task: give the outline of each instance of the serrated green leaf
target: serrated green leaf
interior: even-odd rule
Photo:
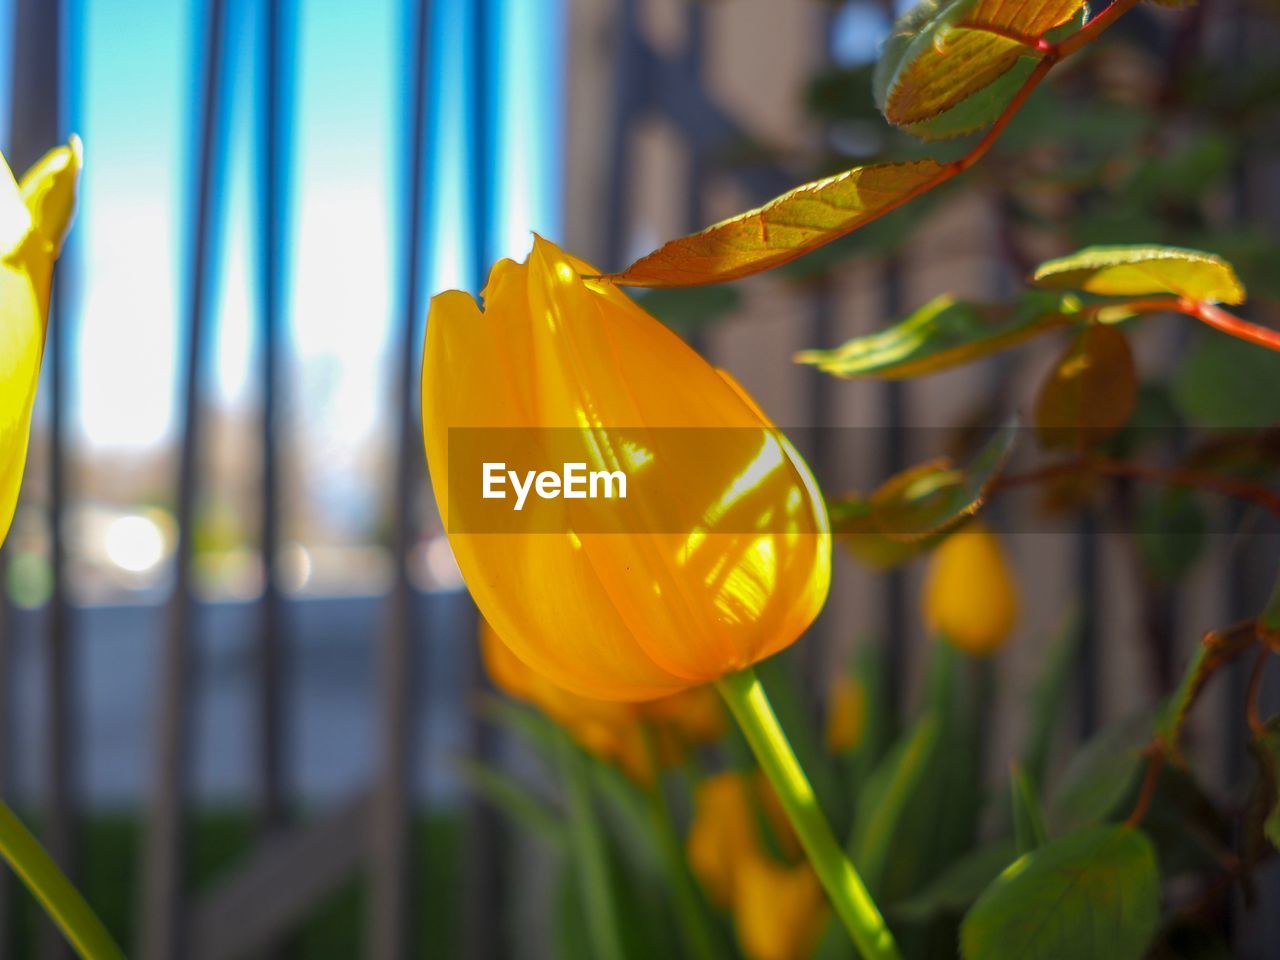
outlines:
[[[984,357],[1016,345],[1042,333],[1072,323],[1079,304],[1074,298],[1031,293],[1014,305],[973,303],[944,295],[933,299],[888,329],[853,339],[833,349],[804,351],[796,355],[797,362],[815,365],[822,371],[843,378],[902,379],[930,374]]]
[[[1154,935],[1159,918],[1159,875],[1154,849],[1142,832],[1125,826],[1106,826],[1087,829],[1053,842],[1017,860],[989,886],[963,920],[961,935],[962,955],[967,960],[1140,960]]]
[[[1230,264],[1213,254],[1175,247],[1151,245],[1146,246],[1101,245],[1086,248],[1070,255],[1045,262],[1038,267],[1033,276],[1034,283],[1046,288],[1083,291],[1103,296],[1134,297],[1169,294],[1197,301],[1236,304],[1244,302],[1245,291]]]
[[[967,909],[987,886],[1019,855],[1013,841],[1003,840],[970,851],[952,864],[934,879],[921,891],[908,899],[889,907],[892,917],[908,922],[926,920],[941,914],[958,914]]]
[[[1070,23],[1083,7],[1083,0],[1038,0],[1032,3],[1009,4],[998,0],[954,0],[948,3],[923,3],[905,14],[886,43],[873,85],[876,99],[889,122],[910,129],[944,115],[963,102],[991,86],[1026,60],[1035,65],[1035,44],[1053,30]],[[976,112],[970,130],[994,120],[994,115]],[[965,131],[955,122],[950,131],[933,135],[951,135]]]

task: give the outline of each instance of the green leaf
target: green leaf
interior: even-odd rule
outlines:
[[[456,769],[462,780],[474,791],[519,824],[560,847],[567,842],[567,832],[561,815],[527,786],[500,769],[475,760],[461,758],[456,761]]]
[[[1209,678],[1221,667],[1255,645],[1256,635],[1254,623],[1248,621],[1206,634],[1184,671],[1178,687],[1162,705],[1157,718],[1157,733],[1167,749],[1176,750],[1182,724],[1187,714]]]
[[[860,797],[855,828],[855,858],[872,846],[884,855],[878,859],[870,856],[876,893],[890,903],[918,892],[973,844],[981,798],[981,770],[983,748],[980,688],[973,683],[973,662],[951,647],[937,642],[930,647],[931,658],[924,696],[923,717],[903,742],[909,745],[919,742],[921,725],[931,728],[927,749],[904,748],[901,753],[914,761],[895,766],[893,752],[867,782],[873,797]],[[886,776],[899,787],[876,795],[872,784]]]
[[[1052,645],[1044,671],[1038,681],[1031,701],[1032,713],[1028,738],[1022,753],[1022,766],[1028,778],[1038,792],[1043,788],[1055,734],[1064,714],[1064,704],[1071,682],[1082,633],[1079,612],[1072,612]]]
[[[1012,771],[1010,780],[1013,816],[1016,842],[1019,854],[1025,854],[1045,845],[1048,838],[1039,804],[1032,786],[1025,773],[1015,765]]]
[[[1057,840],[1019,859],[990,885],[964,919],[961,932],[962,955],[967,960],[1140,960],[1154,935],[1159,917],[1159,874],[1154,850],[1144,834],[1126,826],[1106,826],[1088,829]]]
[[[1118,432],[1128,421],[1136,407],[1138,388],[1135,364],[1125,333],[1115,327],[1091,324],[1083,329],[1059,359],[1042,386],[1036,402],[1035,421],[1040,444],[1048,448],[1082,449],[1097,444]]]
[[[1260,629],[1273,632],[1280,631],[1280,578],[1278,578],[1267,603],[1259,618],[1259,625]]]
[[[734,287],[721,286],[675,290],[654,290],[637,299],[638,303],[652,315],[684,337],[707,329],[723,319],[737,309],[741,302],[741,293]]]
[[[1040,0],[1036,3],[1010,4],[995,0],[954,0],[946,4],[927,0],[904,15],[886,44],[873,81],[876,100],[889,122],[930,137],[953,135],[983,126],[994,120],[1037,62],[1035,44],[1056,28],[1070,24],[1083,7],[1083,0]],[[962,120],[953,115],[949,122],[930,129],[925,122],[946,117],[953,109],[986,90],[983,104],[972,107]],[[1012,71],[1022,75],[1006,81],[993,94],[989,89]]]
[[[1060,832],[1100,822],[1111,816],[1125,799],[1132,794],[1143,767],[1143,750],[1151,739],[1155,723],[1150,715],[1142,714],[1106,727],[1075,754],[1052,794],[1049,806],[1049,819]]]
[[[1020,343],[1042,333],[1074,322],[1080,303],[1073,297],[1031,292],[1014,305],[979,304],[945,295],[934,298],[898,323],[886,329],[853,339],[834,349],[804,351],[796,355],[797,362],[815,365],[822,371],[843,378],[902,379],[930,374],[979,359]]]
[[[1156,583],[1170,584],[1185,576],[1202,556],[1206,547],[1208,522],[1200,501],[1192,490],[1168,487],[1143,497],[1137,513],[1136,541],[1145,570]]]
[[[1213,254],[1169,246],[1120,246],[1105,245],[1088,247],[1071,255],[1042,263],[1032,278],[1039,286],[1062,290],[1077,290],[1104,296],[1135,297],[1168,294],[1197,301],[1237,304],[1244,302],[1245,291],[1230,264]]]
[[[959,914],[968,908],[988,885],[1019,855],[1013,841],[1003,840],[970,851],[948,867],[917,894],[890,907],[891,916],[907,922],[924,921],[941,914]]]
[[[1009,421],[993,435],[964,469],[944,458],[916,466],[887,480],[867,501],[852,497],[828,504],[832,530],[857,558],[876,569],[889,569],[930,548],[980,510],[992,483],[1007,463],[1017,436],[1017,421]]]
[[[1251,740],[1250,749],[1258,766],[1259,780],[1255,801],[1263,835],[1273,846],[1280,850],[1280,715],[1275,715],[1265,722],[1262,733]]]
[[[891,851],[897,853],[893,845],[909,801],[921,781],[937,747],[939,736],[939,724],[937,718],[927,715],[919,720],[906,737],[894,746],[866,782],[857,803],[857,814],[850,846],[851,855],[869,889],[875,894],[883,882]]]
[[[1280,422],[1280,390],[1275,389],[1280,380],[1280,354],[1259,348],[1230,337],[1206,335],[1182,364],[1174,380],[1174,398],[1187,417],[1198,425],[1213,428],[1261,428]]]

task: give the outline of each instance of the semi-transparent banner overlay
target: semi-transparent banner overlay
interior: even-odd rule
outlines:
[[[825,490],[836,532],[863,529],[902,539],[924,536],[991,499],[996,509],[983,511],[987,525],[1009,532],[1063,532],[1076,530],[1082,508],[1089,509],[1094,529],[1180,534],[1228,533],[1238,528],[1240,510],[1227,508],[1229,500],[1272,520],[1280,507],[1280,434],[1222,430],[1193,437],[1167,428],[1136,429],[1102,444],[1076,430],[1057,433],[1008,426],[964,434],[944,429],[793,428],[782,431],[765,428],[452,428],[448,438],[448,531],[452,533],[814,533],[813,505],[820,495],[798,457],[803,457]]]

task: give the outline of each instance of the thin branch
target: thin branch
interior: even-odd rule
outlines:
[[[1121,16],[1137,4],[1140,0],[1114,0],[1110,5],[1073,35],[1054,45],[1042,38],[1027,46],[1028,54],[1039,56],[1039,62],[983,136],[966,155],[942,166],[937,174],[879,208],[874,214],[861,221],[854,229],[859,229],[938,187],[971,167],[985,155],[1055,64],[1094,40]],[[606,279],[624,286],[644,286],[648,284],[627,282],[626,275],[632,268],[628,267],[619,272],[602,274],[583,274],[584,279]],[[771,262],[770,269],[811,252],[812,248],[794,248],[790,258]],[[1025,44],[1027,38],[992,31],[985,27],[979,28]],[[689,285],[695,285],[721,281],[704,278]],[[747,276],[760,270],[756,269],[740,276]]]
[[[1258,701],[1266,666],[1270,651],[1266,646],[1262,646],[1257,657],[1248,683],[1245,708],[1247,722],[1255,739],[1264,735],[1265,728],[1259,712]]]
[[[1159,780],[1159,775],[1165,756],[1164,750],[1157,744],[1146,747],[1147,762],[1141,788],[1134,808],[1126,821],[1126,825],[1130,827],[1136,827],[1140,825],[1148,812]]]
[[[1251,343],[1280,352],[1280,331],[1258,325],[1236,316],[1216,305],[1182,297],[1156,297],[1136,300],[1117,305],[1137,313],[1176,312],[1197,319],[1214,328]],[[1092,308],[1095,312],[1107,306],[1116,306],[1116,304],[1108,304]]]
[[[1084,456],[1076,459],[1055,463],[1026,473],[1010,475],[1000,478],[992,485],[995,490],[1036,484],[1083,473],[1127,477],[1174,486],[1202,489],[1251,502],[1280,518],[1280,493],[1263,485],[1183,468],[1166,468],[1097,456]]]

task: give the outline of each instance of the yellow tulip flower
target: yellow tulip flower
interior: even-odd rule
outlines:
[[[740,671],[790,645],[810,625],[825,600],[830,578],[830,532],[822,497],[802,459],[743,391],[592,268],[538,237],[526,264],[502,260],[492,269],[481,307],[464,292],[446,292],[432,300],[425,345],[422,396],[425,445],[435,494],[459,567],[481,612],[521,661],[559,687],[594,699],[640,701],[663,697]],[[631,490],[625,499],[563,501],[539,508],[559,525],[530,530],[477,530],[457,521],[494,505],[482,491],[481,471],[462,473],[461,441],[479,432],[471,428],[505,428],[544,455],[546,470],[576,461],[597,469],[631,468]],[[671,516],[694,518],[683,529],[668,522]]]
[[[653,762],[668,765],[680,762],[695,745],[715,741],[724,733],[727,720],[722,704],[711,687],[694,688],[668,698],[636,704],[585,698],[560,688],[524,665],[484,620],[481,624],[481,648],[486,669],[495,686],[511,697],[533,705],[566,730],[585,749],[622,769],[632,780],[642,784],[651,784],[656,773]]]
[[[694,817],[687,842],[687,857],[691,868],[713,903],[732,910],[740,944],[749,960],[797,960],[810,956],[828,916],[827,902],[812,868],[800,856],[797,840],[769,784],[761,778],[740,773],[725,773],[705,779],[696,789]],[[781,858],[768,849],[762,832],[767,828],[776,842]]]
[[[79,139],[73,137],[68,145],[54,149],[29,170],[19,185],[4,158],[0,155],[0,543],[5,538],[12,520],[24,469],[31,418],[45,338],[53,266],[71,222],[82,159]]]
[[[945,540],[934,552],[927,575],[924,592],[924,618],[929,627],[958,649],[975,656],[985,656],[997,652],[1011,633],[1017,618],[1017,600],[1014,580],[998,541],[993,535],[978,526],[973,525]]]

